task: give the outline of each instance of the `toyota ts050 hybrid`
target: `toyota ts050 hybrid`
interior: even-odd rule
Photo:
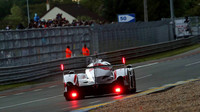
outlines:
[[[61,70],[63,71],[64,91],[64,96],[66,100],[73,100],[83,98],[88,95],[95,95],[111,93],[115,93],[119,94],[131,92],[132,93],[136,92],[136,88],[135,75],[134,69],[130,65],[126,66],[125,63],[125,58],[122,58],[123,66],[122,68],[118,67],[117,69],[116,65],[111,65],[109,62],[98,59],[92,60],[92,63],[89,64],[85,70],[84,73],[75,73],[74,71],[64,70],[64,66],[65,65],[61,64]]]

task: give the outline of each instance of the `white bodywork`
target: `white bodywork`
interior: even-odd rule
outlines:
[[[121,76],[122,77],[125,79],[124,82],[125,86],[126,85],[128,84],[126,80],[127,72],[127,70],[130,71],[133,69],[131,68],[122,68],[114,70],[112,70],[112,67],[110,63],[105,61],[103,61],[100,59],[99,59],[94,62],[88,65],[89,68],[85,70],[85,73],[71,74],[64,74],[63,76],[63,80],[65,84],[67,83],[71,83],[80,87],[83,86],[91,86],[97,84],[108,84],[113,82],[117,80],[117,78]],[[67,92],[67,87],[65,87],[65,92]],[[96,67],[98,66],[103,66],[101,67]]]

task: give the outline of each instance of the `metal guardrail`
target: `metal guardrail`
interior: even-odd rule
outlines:
[[[186,38],[178,40],[177,40],[166,42],[155,44],[148,45],[144,46],[131,48],[119,50],[111,52],[104,53],[98,54],[98,57],[102,59],[106,60],[112,63],[113,64],[118,64],[118,62],[121,62],[121,57],[125,56],[127,60],[129,59],[133,59],[139,57],[152,54],[158,53],[175,49],[188,46],[200,42],[200,38],[199,36],[196,36],[192,37]]]
[[[60,69],[60,64],[64,64],[65,68],[70,69],[81,68],[86,67],[89,62],[90,57],[95,57],[95,55],[88,57],[76,57],[68,59],[60,59],[52,61],[34,64],[26,65],[27,66],[7,67],[1,67],[0,70],[0,85],[3,85],[17,83],[35,80],[49,76],[60,74],[62,74],[61,70]],[[200,42],[200,37],[198,36],[194,36],[196,37],[191,37],[183,39],[172,41],[155,44],[144,46],[131,48],[119,50],[111,52],[102,53],[97,55],[99,59],[100,58],[109,62],[113,64],[119,64],[121,61],[121,56],[125,56],[127,60],[143,56],[157,53],[171,50],[191,45]]]

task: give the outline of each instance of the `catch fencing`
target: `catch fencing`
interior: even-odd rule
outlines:
[[[86,26],[72,27],[68,27],[37,29],[16,30],[10,31],[0,31],[0,67],[18,66],[51,61],[52,60],[61,59],[65,59],[65,50],[67,46],[71,46],[70,47],[73,53],[73,57],[81,56],[81,49],[85,43],[90,50],[92,54],[97,53],[101,53],[116,50],[144,45],[147,45],[155,43],[164,42],[171,40],[173,40],[173,36],[172,27],[169,23],[169,21],[156,21],[154,22],[147,22],[125,23],[118,23],[103,25]]]
[[[96,39],[93,40],[98,40],[93,43],[97,42],[96,43],[96,46],[93,46],[95,51],[98,53],[106,52],[116,50],[139,46],[146,45],[174,40],[174,34],[173,36],[172,26],[170,23],[170,21],[155,21],[153,22],[145,22],[127,23],[109,24],[101,26],[96,26],[94,27],[94,31],[92,37]]]
[[[71,49],[72,49],[74,57],[78,55],[80,55],[80,50],[85,43],[90,49],[90,37],[91,33],[89,27],[66,27],[64,28],[40,29],[23,30],[7,31],[1,31],[0,34],[0,67],[26,65],[36,63],[65,58],[65,50],[69,45]]]
[[[189,17],[190,22],[189,26],[190,25],[192,35],[195,36],[200,35],[200,17]]]

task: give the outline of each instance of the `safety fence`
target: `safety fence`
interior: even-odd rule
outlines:
[[[172,28],[168,21],[155,21],[153,22],[148,22],[124,23],[120,23],[101,25],[88,26],[70,27],[51,28],[43,29],[32,29],[22,30],[4,31],[0,31],[0,67],[4,67],[26,65],[43,62],[45,62],[57,59],[65,59],[65,50],[68,45],[73,53],[73,57],[81,56],[81,49],[85,43],[90,50],[91,54],[112,51],[126,48],[135,47],[143,45],[147,45],[155,43],[164,42],[171,40],[173,40]]]
[[[58,59],[62,59],[65,58],[65,49],[69,46],[71,47],[70,48],[73,52],[73,56],[80,55],[81,51],[81,49],[85,43],[90,49],[90,31],[89,27],[62,27],[64,28],[36,29],[26,30],[4,31],[0,32],[0,67],[25,65],[42,62]]]
[[[115,51],[111,52],[101,53],[97,55],[93,55],[89,57],[75,57],[68,59],[59,59],[52,61],[34,64],[27,65],[14,67],[1,67],[0,70],[0,85],[10,84],[35,80],[38,79],[49,76],[60,74],[61,77],[62,74],[60,68],[60,64],[64,64],[64,65],[66,69],[70,69],[81,68],[86,67],[92,57],[97,57],[110,62],[113,64],[117,64],[121,62],[121,57],[123,56],[127,58],[128,60],[137,58],[138,57],[144,56],[157,53],[171,50],[187,46],[192,45],[199,42],[200,41],[200,37],[198,36],[194,36],[196,37],[193,37],[177,40],[166,42],[155,44],[138,47],[136,47],[125,49]]]
[[[96,40],[92,43],[95,43],[96,42],[95,46],[93,46],[94,50],[95,51],[99,53],[111,51],[115,50],[122,49],[139,46],[146,45],[174,40],[174,34],[173,36],[172,26],[170,23],[170,21],[154,21],[152,22],[145,22],[127,23],[109,24],[101,26],[94,26],[92,30],[93,30],[92,36],[94,39],[92,40]]]
[[[91,54],[100,53],[135,47],[163,42],[171,41],[175,39],[174,37],[173,26],[170,20],[166,18],[166,20],[147,22],[125,23],[119,23],[100,25],[89,26],[69,27],[65,27],[38,29],[13,30],[11,31],[0,31],[0,67],[18,66],[51,61],[57,59],[65,59],[65,50],[68,45],[73,53],[73,57],[77,57],[81,56],[81,49],[85,43],[90,50]],[[184,22],[185,18],[176,18],[177,22],[176,26],[175,31],[179,36],[195,36],[200,35],[200,17],[189,17],[189,22],[187,26]],[[187,29],[189,24],[189,30]]]

